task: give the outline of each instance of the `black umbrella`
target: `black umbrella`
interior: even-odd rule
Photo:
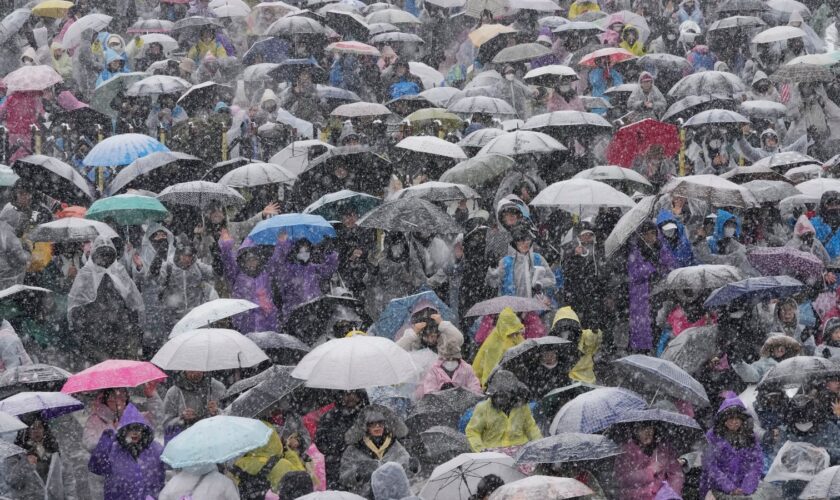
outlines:
[[[173,184],[195,180],[199,180],[207,167],[206,163],[200,158],[184,153],[167,151],[154,153],[136,160],[126,167],[118,172],[106,189],[106,195],[111,196],[127,189],[140,188],[154,192],[159,192]]]
[[[227,173],[239,167],[251,163],[250,159],[242,157],[239,157],[216,163],[205,173],[201,180],[204,180],[210,182],[217,182]]]
[[[194,114],[198,111],[204,109],[212,109],[220,101],[229,101],[233,95],[233,90],[230,86],[217,83],[212,81],[209,81],[192,86],[184,92],[178,100],[178,104],[190,115]]]
[[[613,361],[613,365],[619,373],[621,384],[644,394],[655,395],[660,392],[673,398],[687,401],[699,406],[709,406],[709,401],[705,389],[697,380],[671,361],[644,355],[630,355]]]
[[[300,73],[307,71],[312,75],[312,79],[314,83],[322,83],[327,81],[327,72],[313,60],[309,59],[287,59],[279,64],[278,66],[269,72],[269,76],[276,80],[281,81],[294,82]]]
[[[302,386],[304,381],[291,377],[292,366],[280,366],[275,365],[250,379],[259,378],[257,384],[239,395],[226,409],[226,414],[248,418],[256,418],[265,412],[284,398],[291,397],[297,388]],[[245,383],[236,389],[241,390]],[[230,388],[226,396],[230,394]]]
[[[253,332],[245,335],[266,353],[275,365],[293,365],[299,362],[310,350],[309,346],[304,343],[297,338],[287,334],[282,334],[271,331],[265,331],[261,332]]]
[[[436,107],[434,103],[430,102],[427,98],[420,95],[404,95],[394,99],[393,99],[385,103],[386,107],[393,112],[401,116],[407,116],[416,111],[423,109]]]
[[[357,323],[359,328],[371,324],[370,318],[364,310],[360,301],[350,297],[326,295],[300,305],[291,312],[285,326],[286,332],[308,344],[313,346],[323,335],[332,338],[332,327],[336,321],[343,320]]]
[[[112,118],[88,106],[84,106],[73,110],[59,112],[52,116],[51,122],[53,127],[66,125],[69,129],[96,138],[97,124],[104,131],[110,130],[112,126]]]
[[[444,426],[456,428],[462,414],[483,399],[482,396],[460,387],[428,394],[419,400],[406,420],[406,424],[409,428],[419,431],[425,430],[435,426]]]
[[[345,40],[358,40],[362,41],[367,39],[370,35],[367,25],[362,17],[355,13],[338,10],[331,10],[326,12],[326,20],[328,25],[338,33],[345,36]]]
[[[367,214],[358,222],[360,227],[374,228],[388,231],[408,233],[421,232],[436,234],[456,234],[462,231],[459,225],[445,212],[432,203],[421,198],[402,198],[384,203]]]
[[[387,182],[392,172],[391,162],[365,146],[345,146],[331,149],[310,161],[305,170],[299,174],[298,179],[293,188],[292,196],[302,207],[307,206],[325,194],[345,189],[376,195]],[[345,169],[348,173],[341,186],[335,185],[329,185],[335,171],[339,167]]]
[[[679,449],[688,447],[702,437],[703,430],[694,419],[679,413],[658,409],[649,409],[645,410],[629,410],[624,412],[604,433],[619,442],[625,442],[630,435],[634,427],[644,423],[652,425],[657,428],[658,437],[661,441],[669,443],[672,447]]]
[[[757,386],[759,390],[770,386],[801,387],[809,383],[831,377],[840,377],[840,364],[827,359],[815,356],[796,356],[782,361],[768,371]]]
[[[455,428],[444,426],[433,426],[420,433],[420,437],[426,449],[427,455],[431,458],[434,463],[443,463],[463,453],[467,453],[471,451],[469,443],[465,435],[459,432]]]
[[[596,434],[571,433],[561,433],[530,442],[521,447],[514,460],[519,464],[530,463],[528,464],[576,462],[600,460],[616,456],[622,454],[620,447],[612,440],[605,436]]]
[[[569,365],[562,369],[564,373],[569,371],[576,361],[577,345],[567,340],[553,336],[548,336],[543,338],[529,339],[512,348],[507,350],[499,363],[497,369],[511,371],[520,381],[526,381],[530,379],[533,366],[540,364],[540,357],[542,353],[552,351],[558,353],[559,363]]]
[[[18,176],[33,186],[37,190],[54,198],[70,203],[88,205],[94,197],[93,189],[86,179],[75,169],[69,165],[55,158],[45,155],[35,154],[17,160],[11,167]]]
[[[681,99],[673,103],[666,111],[661,120],[667,122],[675,122],[679,119],[685,120],[698,113],[710,109],[718,108],[729,109],[735,107],[734,99],[730,96],[719,94],[706,94],[708,95],[690,96]]]

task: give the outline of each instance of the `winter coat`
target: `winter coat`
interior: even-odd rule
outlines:
[[[703,30],[705,30],[705,20],[699,2],[694,2],[695,6],[691,13],[686,10],[684,4],[686,2],[681,2],[680,7],[676,14],[679,24],[688,21],[692,21],[698,25]]]
[[[154,441],[153,431],[139,412],[133,405],[128,404],[116,432],[110,429],[105,431],[96,447],[92,452],[88,467],[92,473],[105,477],[105,493],[104,500],[145,500],[147,496],[156,497],[163,487],[165,476],[164,465],[160,458],[163,448],[160,443]],[[129,424],[140,424],[144,427],[141,442],[148,443],[135,459],[121,442],[122,434]]]
[[[515,252],[502,258],[496,271],[488,271],[488,284],[498,281],[499,295],[511,295],[523,297],[532,297],[534,286],[539,285],[545,290],[553,288],[556,284],[556,279],[548,264],[540,254],[531,250],[526,254]],[[527,266],[524,271],[528,273],[527,282],[524,286],[516,281],[517,266]]]
[[[168,389],[164,398],[163,423],[165,438],[167,442],[187,427],[181,416],[181,412],[188,407],[196,411],[197,419],[208,417],[207,406],[210,401],[220,402],[225,394],[226,390],[223,384],[206,374],[200,382],[194,383],[188,380],[182,371],[174,376],[174,384]]]
[[[348,412],[339,407],[334,407],[321,417],[314,438],[314,442],[319,451],[324,455],[328,489],[338,489],[340,485],[339,480],[339,475],[341,464],[341,459],[346,447],[345,434],[353,425],[359,412],[358,410]]]
[[[263,422],[267,427],[272,428],[268,443],[247,453],[235,462],[234,466],[239,468],[243,472],[252,476],[259,474],[273,456],[279,458],[267,476],[272,490],[277,491],[281,480],[285,474],[291,471],[304,471],[305,467],[296,452],[289,450],[285,450],[280,437],[270,424]]]
[[[225,277],[231,288],[231,297],[249,300],[259,305],[260,307],[234,317],[233,322],[237,330],[243,333],[247,333],[259,331],[275,331],[277,327],[277,309],[273,301],[271,283],[272,277],[276,275],[283,253],[283,246],[277,244],[271,257],[257,276],[252,277],[241,271],[237,259],[242,256],[247,249],[256,246],[251,239],[246,239],[238,249],[236,258],[233,249],[234,240],[220,240],[219,244]]]
[[[650,298],[652,285],[657,276],[667,272],[674,268],[674,262],[668,252],[661,245],[658,251],[657,262],[652,262],[646,258],[640,250],[639,245],[644,243],[637,242],[632,244],[627,264],[629,283],[630,349],[649,350],[653,348],[653,327]]]
[[[480,452],[490,448],[502,448],[514,446],[520,446],[542,437],[541,433],[527,404],[522,404],[515,407],[507,414],[494,407],[491,400],[486,400],[476,405],[465,432],[473,452]]]
[[[760,275],[748,262],[746,256],[746,247],[737,240],[742,236],[741,218],[724,210],[718,209],[714,233],[707,238],[706,248],[694,247],[695,253],[701,262],[711,264],[719,264],[736,266],[749,276],[756,276]],[[734,220],[736,224],[735,235],[731,238],[725,238],[724,227],[729,220]]]
[[[706,433],[707,446],[703,453],[703,472],[700,478],[700,498],[704,498],[708,491],[730,494],[737,489],[743,490],[746,495],[751,495],[758,487],[764,463],[764,456],[758,441],[758,437],[754,437],[752,445],[742,448],[738,448],[716,433],[714,427]],[[746,412],[744,405],[738,398],[727,398],[721,405],[717,413],[719,417],[725,410],[739,405]]]
[[[26,268],[31,257],[30,251],[25,248],[17,235],[17,228],[20,223],[20,212],[9,202],[0,212],[0,291],[13,285],[22,283]]]
[[[158,496],[158,500],[181,500],[186,497],[204,500],[239,500],[240,496],[235,483],[225,475],[217,471],[214,463],[210,471],[200,474],[185,470],[180,471],[168,481]]]
[[[383,455],[381,459],[374,456],[372,452],[361,442],[349,445],[342,454],[340,470],[340,482],[344,490],[369,498],[372,497],[371,479],[374,472],[381,466],[390,462],[396,463],[405,470],[409,467],[410,456],[403,446],[393,437],[392,442]]]
[[[32,360],[26,351],[20,338],[15,331],[13,327],[7,320],[3,319],[0,323],[0,373],[8,369],[20,366],[32,364]]]
[[[658,443],[651,456],[643,452],[639,445],[631,440],[621,446],[623,454],[617,457],[615,461],[615,477],[618,500],[653,500],[664,481],[668,482],[675,491],[682,493],[684,478],[681,466],[677,460],[677,455],[667,443]],[[654,474],[653,467],[657,464],[663,469],[658,474]]]
[[[462,387],[478,394],[482,393],[481,384],[475,374],[472,367],[463,360],[459,360],[459,365],[450,377],[443,368],[443,359],[439,358],[425,373],[415,393],[416,400],[421,399],[424,395],[442,390],[443,386],[449,384],[456,387]]]
[[[481,346],[472,364],[473,370],[483,386],[486,385],[491,373],[501,360],[507,350],[525,341],[522,335],[524,326],[512,309],[506,307],[499,315],[495,327],[485,342]]]
[[[826,265],[830,264],[831,258],[823,244],[818,238],[814,237],[811,245],[806,245],[803,241],[803,236],[810,233],[815,235],[816,231],[812,223],[806,215],[802,214],[797,220],[794,226],[794,236],[787,242],[785,246],[796,248],[798,250],[810,253],[818,258]]]
[[[323,262],[317,263],[311,261],[304,263],[297,261],[295,255],[291,255],[295,243],[289,240],[276,243],[278,252],[276,272],[272,278],[282,285],[280,291],[282,298],[282,319],[286,319],[293,309],[304,303],[315,299],[321,296],[321,282],[328,279],[338,268],[338,256],[336,252],[330,252],[324,255]]]
[[[624,83],[622,75],[612,67],[609,68],[609,78],[605,77],[605,72],[603,68],[598,67],[589,71],[589,82],[591,89],[591,97],[603,97],[609,101],[608,95],[606,97],[605,91],[609,88],[620,85]]]

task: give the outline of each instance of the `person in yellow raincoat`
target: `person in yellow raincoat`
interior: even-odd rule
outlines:
[[[574,21],[575,18],[587,12],[600,12],[601,10],[599,4],[594,0],[576,0],[570,5],[567,17],[570,21]]]
[[[618,46],[625,49],[639,57],[645,55],[644,45],[640,39],[639,29],[634,26],[629,24],[623,27],[621,34],[621,41]]]
[[[524,341],[523,332],[525,327],[516,314],[511,308],[504,308],[500,314],[494,328],[481,346],[472,364],[473,370],[484,388],[486,387],[489,376],[492,371],[500,361],[506,351]]]
[[[594,369],[594,355],[600,347],[603,335],[601,331],[594,332],[589,329],[581,329],[580,321],[577,315],[571,307],[566,306],[559,309],[556,313],[552,323],[551,335],[558,336],[577,343],[578,349],[581,355],[578,361],[569,373],[569,379],[591,384],[597,383]]]
[[[542,437],[541,433],[532,415],[528,402],[528,387],[518,380],[514,374],[506,370],[498,370],[492,377],[487,392],[490,398],[477,405],[466,428],[466,436],[474,453],[490,448],[503,448],[522,445]]]
[[[281,439],[278,434],[270,424],[264,422],[262,423],[271,429],[271,433],[268,443],[261,447],[251,451],[235,462],[233,472],[233,477],[241,491],[246,484],[256,482],[247,476],[257,477],[261,476],[267,479],[272,491],[277,491],[281,480],[285,474],[291,471],[306,471],[305,465],[296,452],[284,449]],[[264,471],[270,461],[275,462],[270,471]]]

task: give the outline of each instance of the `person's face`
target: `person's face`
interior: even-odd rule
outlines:
[[[119,70],[121,66],[121,61],[119,60],[114,60],[108,64],[110,71],[115,72]]]
[[[768,148],[774,148],[778,146],[778,139],[774,136],[769,136],[765,139],[765,143]]]
[[[355,227],[358,220],[358,215],[353,212],[350,212],[342,214],[342,223],[345,227],[350,228]]]
[[[194,255],[188,255],[182,254],[178,256],[178,260],[177,265],[182,269],[188,269],[193,264],[194,260]]]
[[[438,342],[439,338],[439,332],[436,328],[428,332],[424,332],[422,335],[422,340],[424,345],[431,346],[436,346]]]
[[[647,79],[649,80],[643,80],[640,85],[643,90],[647,92],[651,90],[653,86],[653,84],[652,80]]]
[[[185,375],[186,379],[193,383],[200,382],[204,377],[204,373],[200,371],[185,371]]]
[[[641,445],[646,446],[650,445],[653,443],[655,432],[654,428],[650,426],[645,426],[637,429],[635,434],[637,440]]]
[[[106,400],[106,406],[112,411],[116,413],[122,411],[126,406],[128,397],[127,392],[123,389],[117,389],[111,392]]]
[[[783,323],[788,324],[792,323],[796,317],[796,309],[791,305],[786,305],[782,307],[779,316]]]
[[[220,209],[216,209],[208,214],[208,218],[212,224],[221,224],[225,220],[224,212]]]
[[[211,30],[203,30],[201,33],[200,37],[202,42],[207,43],[211,41],[215,38],[215,33]]]
[[[29,428],[29,437],[33,442],[39,443],[43,441],[45,437],[45,431],[44,424],[39,420],[35,420]]]
[[[59,59],[63,56],[64,52],[64,50],[60,48],[55,48],[57,49],[53,49],[53,56],[55,59]]]
[[[780,345],[780,346],[775,346],[772,352],[772,357],[778,359],[784,358],[786,354],[786,349],[785,347]]]
[[[385,432],[385,427],[384,422],[372,422],[367,425],[367,431],[370,436],[378,438],[383,436]]]
[[[93,262],[97,265],[104,268],[108,268],[113,264],[116,259],[116,255],[114,251],[107,249],[109,250],[97,252],[92,258]]]
[[[518,241],[515,243],[516,249],[517,251],[522,254],[528,253],[530,249],[532,243],[530,239],[526,239]]]
[[[650,246],[654,245],[657,240],[657,233],[656,229],[651,229],[642,234],[642,238],[645,243]]]
[[[251,273],[256,272],[259,266],[260,260],[256,255],[252,254],[247,254],[243,260],[243,266],[246,272]]]
[[[30,208],[32,200],[32,193],[28,191],[24,190],[20,190],[16,192],[15,205],[20,209],[26,209]]]
[[[341,399],[341,405],[346,408],[353,408],[357,406],[361,401],[359,395],[355,392],[346,392],[342,394]]]
[[[134,444],[138,443],[140,441],[142,434],[141,430],[134,429],[130,429],[132,430],[127,431],[125,435],[127,442]]]
[[[520,217],[516,212],[512,211],[507,211],[502,214],[502,219],[501,221],[503,225],[507,227],[511,227],[519,221]]]
[[[584,232],[579,235],[580,243],[583,245],[590,245],[594,243],[594,233],[590,232],[591,231],[588,231]]]
[[[825,383],[825,389],[835,394],[840,393],[840,380],[830,380]]]
[[[147,54],[153,55],[155,56],[161,54],[162,50],[161,45],[156,43],[151,43],[147,49]]]
[[[338,165],[340,166],[337,166],[334,172],[335,176],[339,179],[343,179],[347,177],[348,175],[348,171],[344,166]]]
[[[731,432],[736,432],[741,429],[743,425],[743,421],[740,417],[736,416],[732,416],[727,419],[724,424],[727,430]]]
[[[543,351],[540,355],[540,361],[543,365],[550,366],[555,365],[558,361],[558,355],[556,351]]]
[[[840,329],[837,329],[831,333],[831,339],[836,342],[840,342]]]
[[[311,86],[312,84],[312,77],[310,73],[305,71],[305,72],[300,73],[299,77],[298,78],[298,84],[301,86]]]

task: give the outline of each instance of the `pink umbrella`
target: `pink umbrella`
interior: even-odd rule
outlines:
[[[328,52],[343,53],[361,55],[367,55],[377,57],[381,56],[380,52],[377,48],[367,44],[355,41],[340,41],[328,45],[325,50]]]
[[[3,80],[7,87],[7,92],[39,91],[44,90],[54,85],[63,81],[62,77],[50,66],[44,65],[37,65],[35,66],[24,66],[6,75]]]
[[[71,376],[62,387],[61,392],[68,394],[120,387],[135,387],[148,382],[157,381],[167,378],[166,374],[154,365],[144,361],[118,360],[107,360]]]
[[[596,60],[605,57],[609,59],[610,64],[615,64],[637,58],[634,54],[625,49],[616,47],[608,47],[597,50],[586,55],[577,63],[581,66],[590,67],[596,67]]]

